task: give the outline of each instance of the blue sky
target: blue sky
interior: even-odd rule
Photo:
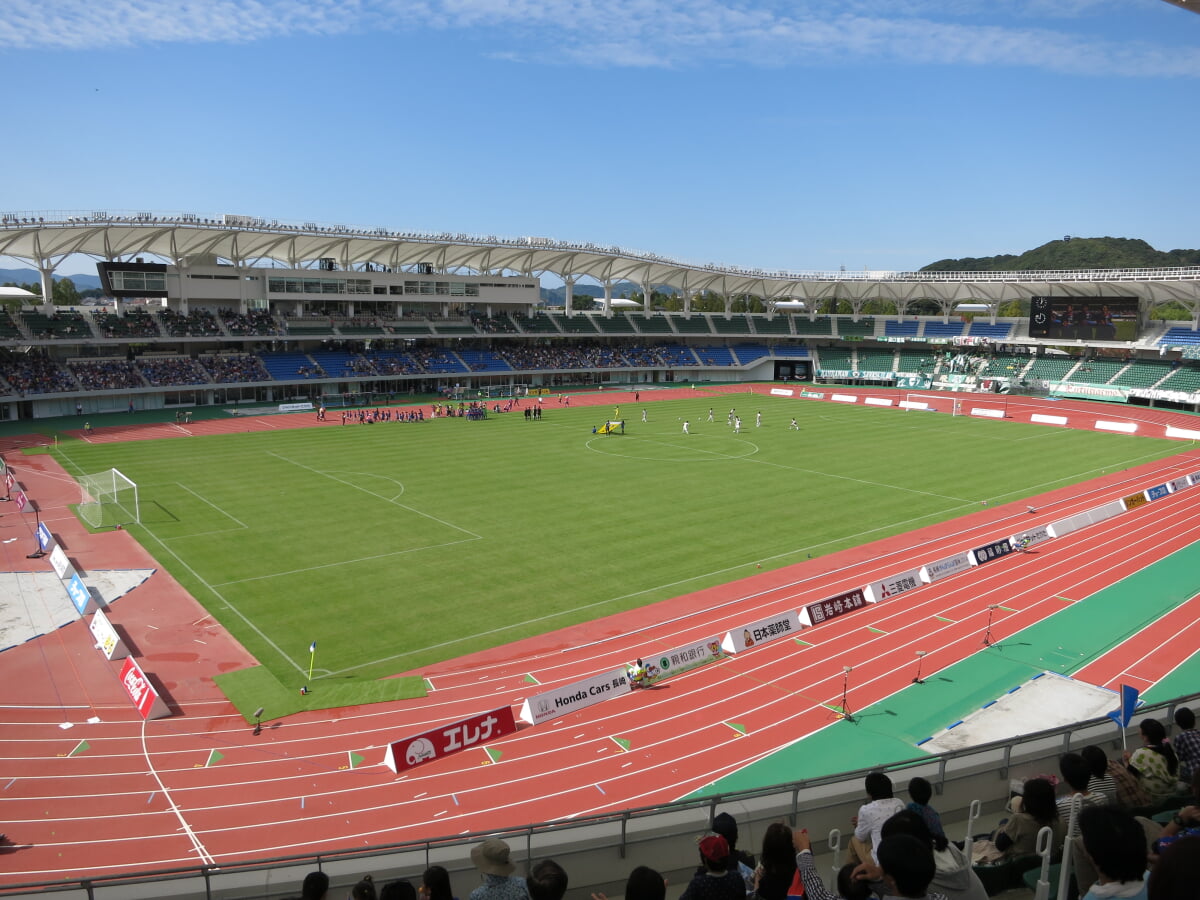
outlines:
[[[749,0],[548,0],[254,0],[6,0],[0,7],[0,72],[10,113],[0,205],[5,211],[114,209],[249,214],[286,221],[590,241],[647,250],[689,261],[807,270],[915,268],[940,258],[1023,251],[1064,235],[1142,237],[1159,249],[1200,247],[1195,160],[1199,143],[1200,17],[1156,0]]]

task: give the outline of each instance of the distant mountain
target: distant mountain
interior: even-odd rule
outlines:
[[[1019,255],[1008,254],[978,258],[943,259],[926,266],[920,271],[1028,271],[1108,268],[1153,268],[1200,265],[1200,250],[1184,250],[1158,251],[1142,240],[1110,237],[1092,238],[1070,237],[1049,242]]]
[[[565,285],[555,288],[541,288],[541,298],[548,306],[565,306]],[[582,296],[592,297],[602,301],[604,290],[602,286],[591,284],[576,284],[573,291],[573,296],[576,301]],[[613,299],[641,293],[642,289],[640,285],[626,281],[614,283],[612,293]],[[651,290],[670,294],[678,293],[678,288],[666,285],[654,285]]]
[[[18,284],[40,284],[40,275],[36,269],[0,269],[0,284],[5,284],[11,282]],[[87,274],[73,275],[56,275],[52,276],[56,282],[66,279],[70,279],[77,290],[82,291],[101,288],[100,276]]]

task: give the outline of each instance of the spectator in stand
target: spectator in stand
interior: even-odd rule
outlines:
[[[666,880],[660,873],[646,866],[639,866],[631,871],[627,880],[624,893],[624,900],[665,900],[667,884]],[[607,896],[601,892],[591,894],[593,900],[608,900]]]
[[[991,841],[995,852],[986,846],[988,842],[976,842],[974,855],[976,862],[991,862],[1033,855],[1036,850],[1037,835],[1043,827],[1051,827],[1053,835],[1051,845],[1053,855],[1060,855],[1065,835],[1065,823],[1059,818],[1055,801],[1054,788],[1047,779],[1036,778],[1025,781],[1023,788],[1023,795],[1013,800],[1014,813],[1009,819],[1001,822]]]
[[[527,886],[531,900],[562,900],[568,886],[568,876],[564,869],[553,860],[548,859],[537,862],[526,879]]]
[[[931,833],[936,837],[945,837],[944,829],[939,815],[930,805],[933,791],[932,786],[926,779],[919,777],[913,777],[908,784],[908,791],[911,801],[906,808],[920,815]]]
[[[490,838],[472,848],[471,857],[473,863],[483,876],[483,884],[473,890],[469,896],[469,900],[528,900],[529,896],[525,879],[512,874],[516,866],[511,860],[510,846],[504,841],[496,838]]]
[[[1093,789],[1104,794],[1107,785],[1111,784],[1117,808],[1128,810],[1143,807],[1149,805],[1149,800],[1140,782],[1128,768],[1118,760],[1109,760],[1103,750],[1099,746],[1091,745],[1082,749],[1081,754],[1088,762],[1092,772],[1093,780],[1097,779],[1099,772],[1104,771],[1107,782],[1100,780]]]
[[[1071,810],[1075,796],[1079,796],[1080,810],[1093,806],[1108,806],[1109,802],[1105,795],[1097,791],[1088,790],[1092,771],[1082,755],[1075,753],[1067,753],[1060,756],[1059,763],[1060,772],[1067,786],[1066,792],[1057,799],[1056,804],[1059,819],[1067,824],[1069,836],[1074,837],[1077,832],[1071,829],[1070,824]]]
[[[415,890],[409,881],[403,879],[399,879],[386,883],[379,893],[379,900],[417,900],[417,895]]]
[[[931,889],[931,883],[936,873],[932,850],[918,839],[906,834],[898,834],[881,841],[876,849],[879,857],[878,867],[882,878],[882,890],[880,896],[887,900],[902,898],[906,900],[945,900],[944,896]],[[806,900],[837,900],[837,896],[828,891],[816,869],[811,850],[810,840],[806,830],[794,831],[794,847],[797,853],[797,867],[804,885]],[[854,870],[855,880],[864,881],[867,873]]]
[[[1080,751],[1080,755],[1088,765],[1089,771],[1088,789],[1093,792],[1101,794],[1105,797],[1110,806],[1118,807],[1117,785],[1108,771],[1108,760],[1103,750],[1095,746],[1087,746]]]
[[[1150,873],[1147,885],[1147,900],[1193,900],[1200,895],[1200,837],[1187,837],[1165,848]]]
[[[1187,707],[1179,707],[1174,714],[1174,722],[1180,730],[1171,741],[1179,762],[1179,780],[1186,784],[1191,784],[1194,776],[1200,769],[1200,732],[1197,732],[1195,714]]]
[[[727,868],[736,869],[742,877],[746,885],[746,892],[750,893],[753,889],[754,874],[756,863],[753,855],[738,850],[737,845],[739,833],[738,826],[733,816],[727,812],[722,812],[715,817],[712,824],[713,832],[725,838],[730,850],[730,857]]]
[[[1178,759],[1172,746],[1166,742],[1165,728],[1158,720],[1147,717],[1139,725],[1143,746],[1131,752],[1126,751],[1127,768],[1137,777],[1151,804],[1161,803],[1171,797],[1176,791],[1178,767]]]
[[[418,891],[422,900],[457,900],[452,889],[448,871],[440,865],[432,865],[425,869],[422,875],[422,881]]]
[[[883,772],[872,772],[865,777],[865,785],[869,800],[861,806],[858,814],[852,821],[855,827],[854,834],[849,843],[850,858],[862,862],[878,862],[874,849],[878,844],[883,823],[892,816],[904,809],[904,803],[893,796],[893,789],[891,779]]]
[[[757,900],[786,900],[796,874],[796,865],[792,831],[785,823],[772,823],[768,827],[764,835],[759,863],[754,874],[754,895]]]
[[[730,848],[725,838],[717,834],[712,834],[703,838],[699,844],[701,866],[680,896],[680,900],[746,900],[745,882],[736,868],[728,868],[730,861]]]
[[[1146,885],[1144,879],[1146,873],[1147,853],[1145,834],[1141,825],[1129,814],[1104,807],[1090,807],[1081,813],[1079,822],[1083,845],[1098,873],[1098,880],[1085,894],[1083,900],[1099,900],[1103,898],[1126,898],[1130,900],[1146,900]]]
[[[321,870],[308,873],[303,881],[300,900],[326,900],[330,882],[329,876]]]
[[[377,900],[377,894],[372,875],[366,875],[352,887],[349,896],[349,900]]]
[[[932,850],[935,864],[935,874],[929,885],[930,889],[940,892],[950,900],[986,900],[988,894],[979,878],[973,870],[970,856],[946,839],[945,835],[933,836],[920,813],[906,809],[885,821],[880,834],[881,843],[896,835],[909,835],[915,837]],[[883,874],[866,866],[867,879],[873,882],[881,880]]]

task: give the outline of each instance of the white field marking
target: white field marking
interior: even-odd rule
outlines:
[[[179,820],[181,828],[190,840],[200,860],[209,865],[215,864],[216,860],[208,852],[185,818],[173,799],[169,790],[163,782],[155,768],[146,744],[146,720],[142,719],[140,736],[143,755],[150,773],[157,783],[171,810]]]
[[[662,441],[633,436],[632,440],[622,441],[623,444],[638,442],[669,447],[674,450],[683,449],[694,455],[692,458],[670,458],[646,456],[639,456],[623,453],[608,453],[597,449],[593,444],[604,444],[597,439],[589,439],[585,444],[586,448],[601,455],[623,458],[671,463],[736,460],[745,458],[759,452],[760,448],[752,442],[734,439],[738,443],[749,445],[753,449],[738,456],[692,446],[691,443]],[[712,437],[699,432],[688,436],[698,438]],[[702,458],[705,454],[710,458]]]
[[[289,576],[378,560],[391,558],[413,553],[450,547],[460,544],[470,543],[484,538],[475,536],[454,541],[450,541],[350,559],[291,570],[271,573],[216,584],[212,587],[220,587],[243,584],[257,581]]]
[[[473,539],[482,539],[483,536],[407,505],[398,503],[394,499],[390,499],[360,486],[346,481],[332,474],[314,468],[283,456],[272,451],[267,451],[269,455],[289,463],[317,475],[324,477],[392,504],[451,529],[459,531],[469,536]]]
[[[734,565],[621,595],[595,601],[545,615],[507,624],[497,628],[462,636],[339,670],[334,674],[344,674],[382,662],[390,662],[407,658],[413,654],[443,649],[479,638],[502,634],[508,630],[550,621],[554,619],[661,591],[675,590],[696,582],[732,573],[744,573],[746,563]],[[760,559],[764,562],[793,557],[807,551],[818,551],[824,547],[850,541],[861,543],[877,532],[895,529],[911,529],[923,521],[943,513],[937,512],[836,538]],[[609,643],[605,640],[574,645],[571,649],[576,650],[598,643]],[[793,584],[764,589],[761,593],[774,593]],[[1027,513],[1013,514],[1010,518],[1016,521],[1024,521]],[[749,598],[740,596],[723,605],[740,603]],[[665,624],[660,622],[640,630],[649,630]],[[962,506],[973,508],[976,501],[966,501]],[[1000,529],[1004,523],[996,522],[993,527]],[[918,548],[911,547],[905,552],[911,552]],[[1044,486],[1033,490],[1046,490]],[[1048,482],[1052,486],[1060,482]],[[1026,492],[1014,490],[1014,494]],[[690,618],[686,615],[678,618]]]
[[[211,531],[181,535],[165,539],[166,540],[181,540],[217,534],[227,534],[239,529],[250,530],[250,526],[228,512],[218,505],[210,501],[181,482],[164,482],[163,484],[174,485],[193,495],[197,499],[213,508],[223,515],[237,524],[238,528],[215,529]],[[147,488],[152,487],[147,484]]]

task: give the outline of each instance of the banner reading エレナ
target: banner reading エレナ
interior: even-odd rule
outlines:
[[[399,773],[429,761],[453,754],[515,732],[516,726],[511,707],[505,706],[493,711],[476,715],[447,726],[431,730],[420,735],[391,743],[388,747],[384,762],[394,772]]]

